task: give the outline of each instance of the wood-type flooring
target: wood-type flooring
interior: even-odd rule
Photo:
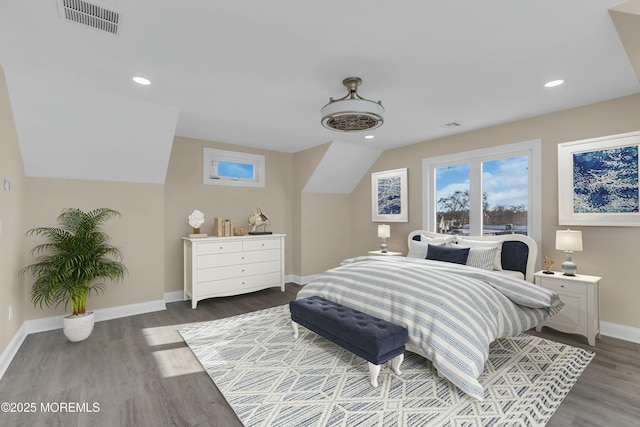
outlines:
[[[0,412],[0,426],[83,426],[100,427],[137,426],[197,426],[230,427],[242,425],[235,414],[175,329],[183,325],[222,318],[284,304],[294,298],[300,286],[288,283],[284,293],[275,288],[244,295],[200,301],[197,309],[192,310],[189,301],[167,304],[167,310],[96,323],[92,336],[81,343],[69,343],[60,330],[32,334],[27,337],[0,382],[0,401],[10,403],[17,412]],[[607,337],[598,338],[595,348],[588,345],[585,337],[560,333],[544,327],[541,332],[531,334],[593,350],[598,353],[546,426],[640,427],[640,345]]]

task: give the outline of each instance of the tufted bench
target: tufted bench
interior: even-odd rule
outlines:
[[[400,369],[408,337],[408,333],[406,328],[372,316],[318,296],[313,296],[307,298],[291,301],[289,305],[294,333],[294,338],[298,338],[298,324],[304,326],[336,344],[368,361],[371,382],[374,387],[378,386],[377,380],[381,364],[391,360],[391,367],[396,374],[401,374]]]

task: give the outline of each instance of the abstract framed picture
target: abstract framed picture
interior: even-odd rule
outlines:
[[[559,225],[608,226],[640,226],[639,160],[638,155],[640,144],[640,132],[623,134],[558,144]]]
[[[372,221],[377,222],[408,222],[407,168],[372,173]]]

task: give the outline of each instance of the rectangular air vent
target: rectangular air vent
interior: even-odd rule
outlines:
[[[88,2],[81,0],[58,0],[58,4],[60,15],[65,19],[89,26],[99,30],[104,31],[116,35],[118,34],[118,26],[120,15],[118,12],[112,11]]]

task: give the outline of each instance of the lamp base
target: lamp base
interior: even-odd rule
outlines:
[[[380,247],[381,253],[387,253],[388,251],[388,246],[384,240],[383,241]]]
[[[566,260],[562,263],[561,267],[564,273],[564,275],[571,276],[575,276],[575,275],[577,271],[577,266],[572,260],[572,255],[573,251],[565,251],[566,255]]]

